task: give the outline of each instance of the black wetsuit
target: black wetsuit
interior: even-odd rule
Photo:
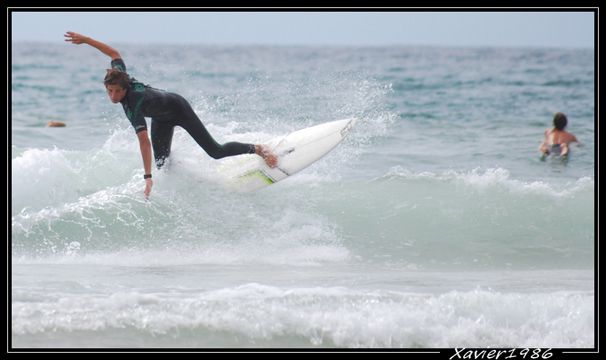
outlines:
[[[136,133],[148,129],[144,117],[151,117],[151,138],[156,165],[159,169],[170,154],[172,139],[175,125],[185,129],[193,138],[211,157],[218,159],[229,156],[255,153],[255,145],[235,142],[230,142],[222,145],[216,142],[206,129],[187,101],[180,95],[153,88],[140,82],[131,77],[130,87],[121,102],[122,106]],[[126,66],[122,59],[114,59],[111,63],[111,67],[126,72]]]

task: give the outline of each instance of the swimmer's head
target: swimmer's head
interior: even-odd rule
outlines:
[[[553,124],[554,122],[554,127],[559,130],[563,130],[566,127],[567,123],[567,119],[566,115],[560,112],[559,112],[554,115]]]

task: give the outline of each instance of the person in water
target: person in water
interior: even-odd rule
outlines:
[[[277,157],[264,145],[233,142],[219,144],[214,140],[186,100],[178,94],[156,89],[137,81],[126,72],[126,66],[118,51],[103,43],[86,36],[68,30],[65,35],[65,41],[78,45],[87,44],[97,49],[111,58],[111,69],[107,70],[104,81],[107,93],[112,102],[121,104],[137,135],[144,166],[144,177],[146,184],[144,194],[147,199],[153,186],[151,170],[152,146],[155,161],[157,168],[161,168],[170,154],[174,127],[179,126],[185,129],[200,146],[212,157],[216,159],[243,154],[256,154],[262,157],[269,167],[277,166]],[[149,139],[145,117],[151,117],[151,144]]]
[[[564,130],[567,125],[567,118],[565,114],[559,112],[555,114],[553,121],[554,127],[545,131],[545,138],[539,149],[542,153],[541,159],[543,160],[554,151],[555,153],[559,152],[561,158],[567,158],[570,150],[569,147],[570,143],[574,142],[578,142],[577,138],[571,133]]]

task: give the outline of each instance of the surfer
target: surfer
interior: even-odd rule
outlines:
[[[153,183],[151,179],[151,164],[152,146],[157,169],[161,168],[170,154],[174,127],[179,126],[185,129],[200,146],[212,157],[216,159],[243,154],[256,154],[262,157],[269,167],[277,167],[277,157],[264,145],[233,142],[222,144],[217,143],[212,137],[193,110],[189,103],[181,95],[153,88],[138,81],[129,75],[126,71],[126,66],[118,51],[108,45],[83,35],[73,32],[65,32],[65,41],[78,45],[87,44],[97,49],[111,58],[111,69],[107,70],[104,81],[107,93],[112,102],[122,104],[123,108],[137,135],[144,165],[144,177],[146,181],[145,196],[149,197]],[[149,139],[145,117],[151,117],[151,144]]]
[[[553,123],[554,127],[545,131],[545,138],[539,149],[542,153],[541,159],[544,160],[550,153],[559,151],[561,158],[566,159],[569,153],[569,144],[573,142],[578,142],[577,138],[571,133],[564,130],[567,124],[567,118],[565,114],[559,112],[554,115]]]

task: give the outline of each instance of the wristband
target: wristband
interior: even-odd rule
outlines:
[[[153,177],[152,176],[151,174],[145,174],[143,178],[145,179],[149,179]]]

